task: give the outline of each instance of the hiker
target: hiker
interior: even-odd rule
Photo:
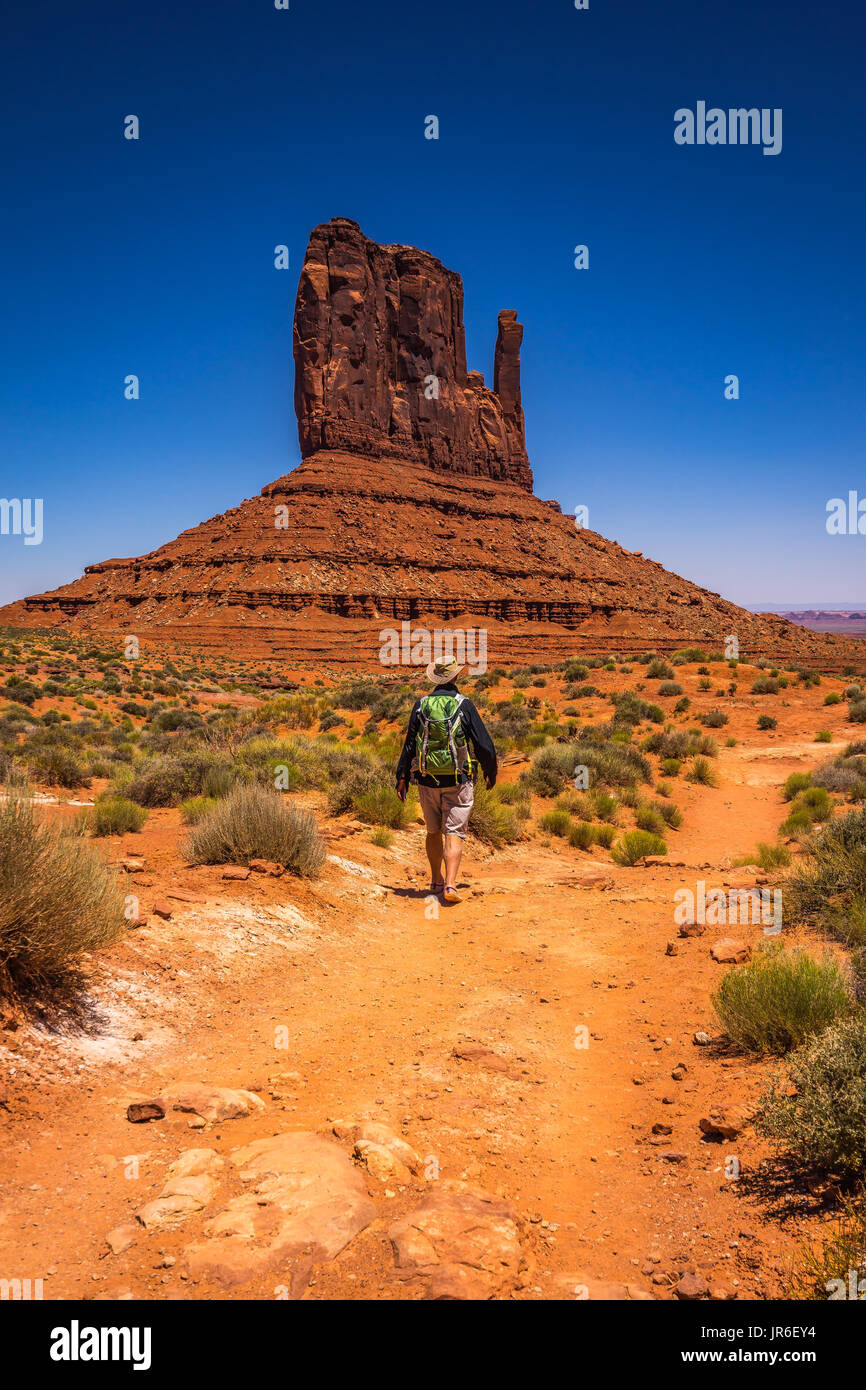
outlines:
[[[426,827],[426,851],[431,869],[431,892],[442,895],[445,902],[453,905],[461,900],[456,888],[466,831],[474,799],[474,779],[478,771],[472,755],[480,766],[488,788],[493,788],[497,775],[497,759],[494,746],[474,705],[456,689],[455,679],[463,667],[455,660],[441,659],[426,667],[426,676],[435,689],[415,703],[410,716],[406,738],[396,771],[396,790],[402,801],[406,798],[410,778],[416,782]]]

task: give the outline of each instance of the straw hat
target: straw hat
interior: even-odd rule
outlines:
[[[428,665],[425,673],[428,680],[435,685],[451,683],[463,669],[462,665],[458,663],[456,659],[447,659],[443,658]]]

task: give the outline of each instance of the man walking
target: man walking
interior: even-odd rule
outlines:
[[[396,788],[401,800],[405,800],[410,778],[416,782],[426,827],[426,851],[431,870],[431,892],[439,893],[449,905],[461,902],[456,886],[467,827],[474,800],[475,755],[489,789],[494,786],[497,775],[497,759],[494,746],[474,705],[458,691],[455,681],[462,668],[455,660],[441,659],[426,667],[426,676],[434,687],[432,693],[418,700],[412,710],[396,774]]]

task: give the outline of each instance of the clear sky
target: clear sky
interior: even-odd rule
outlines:
[[[423,246],[463,275],[469,363],[491,382],[497,310],[514,307],[524,325],[523,399],[537,492],[570,510],[585,503],[592,528],[741,603],[866,603],[866,535],[826,535],[827,499],[866,489],[864,462],[864,10],[861,2],[592,0],[584,12],[570,0],[291,0],[287,11],[268,0],[45,0],[29,7],[20,0],[8,13],[1,96],[4,369],[0,375],[0,495],[44,499],[43,544],[0,535],[0,602],[59,585],[96,560],[145,552],[251,495],[299,461],[292,397],[291,317],[300,266],[311,227],[336,215],[354,218],[372,239]],[[783,109],[783,150],[674,143],[674,111],[697,105]],[[290,247],[290,270],[274,269],[274,246]],[[124,117],[139,116],[140,140],[124,140]],[[589,245],[589,270],[574,269],[575,245]],[[424,139],[425,116],[439,116],[439,141]],[[124,399],[124,379],[137,374],[140,400]],[[740,399],[724,399],[727,375],[739,376]]]

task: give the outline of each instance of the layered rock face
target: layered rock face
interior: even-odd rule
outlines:
[[[500,313],[492,392],[466,367],[460,278],[424,251],[370,243],[355,224],[339,218],[313,232],[300,281],[295,318],[296,401],[302,457],[300,466],[231,510],[191,529],[147,556],[89,565],[80,581],[0,609],[0,623],[13,626],[72,625],[287,661],[377,669],[383,629],[402,623],[486,629],[489,664],[557,660],[574,653],[666,652],[692,645],[718,649],[735,633],[743,659],[801,663],[831,670],[862,661],[862,645],[835,635],[816,634],[773,615],[754,615],[587,530],[581,530],[552,503],[534,497],[525,449],[520,389],[521,327],[513,310]]]
[[[461,278],[428,253],[408,246],[381,246],[367,239],[354,221],[335,219],[312,232],[300,280],[294,321],[295,399],[302,458],[321,450],[338,450],[370,457],[414,462],[435,470],[509,481],[531,492],[532,477],[526,453],[520,393],[520,350],[523,332],[514,310],[500,313],[492,392],[480,373],[467,371]]]

